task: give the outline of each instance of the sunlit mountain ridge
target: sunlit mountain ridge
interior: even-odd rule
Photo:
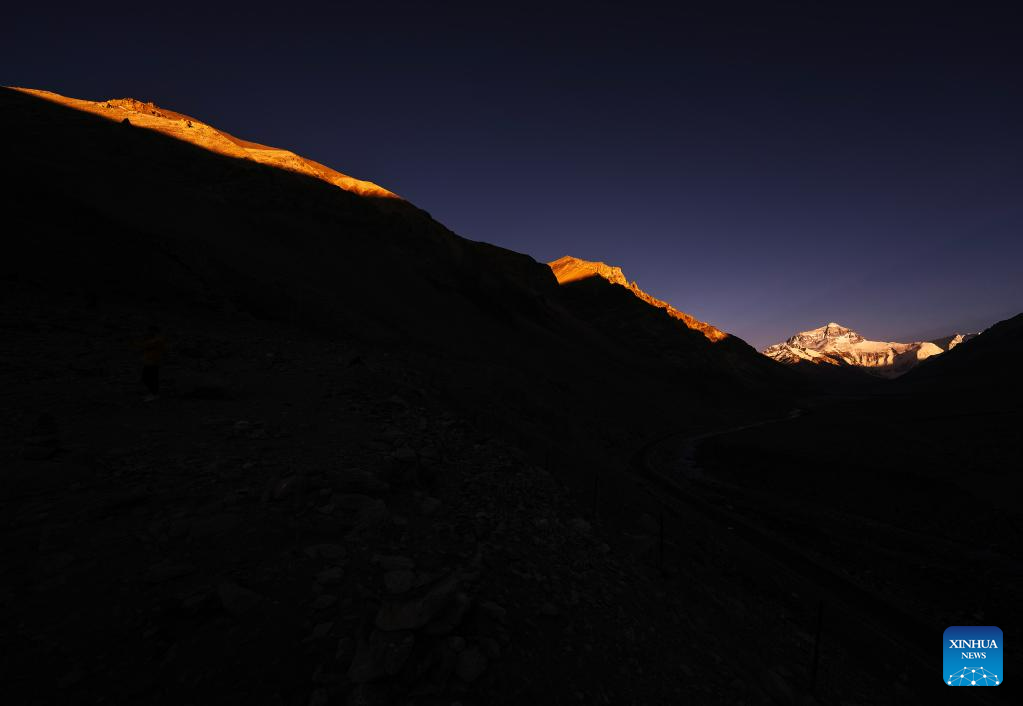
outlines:
[[[152,130],[222,155],[248,160],[317,178],[345,190],[364,196],[396,199],[401,197],[375,183],[346,175],[288,150],[241,139],[187,115],[132,98],[112,99],[105,101],[93,101],[71,98],[43,90],[13,87],[17,91],[129,126]]]
[[[565,256],[549,263],[560,284],[564,284],[595,276],[601,277],[630,291],[637,297],[651,306],[662,309],[671,317],[680,321],[689,328],[700,332],[710,341],[717,342],[730,335],[708,323],[699,320],[689,314],[678,309],[666,302],[650,295],[639,287],[636,281],[628,281],[620,267],[608,265],[602,262],[587,261],[571,256]]]

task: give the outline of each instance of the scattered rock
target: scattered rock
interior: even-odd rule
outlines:
[[[424,498],[420,506],[421,511],[428,516],[434,514],[439,508],[442,502],[436,498],[428,496],[429,497]]]
[[[501,648],[499,642],[495,639],[491,637],[484,637],[480,639],[480,647],[489,659],[496,659],[500,657],[501,653]]]
[[[405,601],[393,600],[384,603],[379,610],[375,622],[378,629],[385,631],[395,631],[421,628],[452,603],[459,585],[459,574],[454,572],[434,586],[424,595],[419,598]]]
[[[305,548],[304,552],[309,558],[313,559],[320,558],[320,559],[333,560],[344,558],[347,552],[344,546],[336,544],[317,544]]]
[[[337,602],[337,598],[335,595],[327,594],[320,594],[310,605],[311,610],[317,612],[325,610],[331,607]]]
[[[785,678],[775,670],[764,670],[760,675],[760,681],[762,687],[775,703],[787,705],[796,704],[796,697],[793,689]]]
[[[333,567],[317,573],[316,582],[321,584],[330,585],[339,584],[343,578],[343,569],[339,567]]]
[[[479,605],[480,610],[489,617],[501,623],[504,623],[508,612],[501,606],[495,602],[491,601],[482,601]]]
[[[643,513],[640,517],[638,523],[643,532],[650,534],[658,534],[660,531],[660,522],[649,513]]]
[[[384,576],[384,582],[387,592],[391,594],[401,594],[406,592],[412,588],[416,579],[415,573],[407,569],[398,569],[400,570],[388,571]]]
[[[387,675],[393,676],[399,672],[404,665],[415,643],[415,635],[409,631],[393,632],[385,632],[375,629],[368,639],[360,641],[357,652],[348,671],[348,677],[354,683],[363,683]]]
[[[343,663],[352,658],[356,645],[355,641],[350,637],[343,637],[339,639],[335,655],[335,657],[338,661]]]
[[[486,671],[488,664],[487,657],[476,647],[469,647],[459,653],[455,669],[455,672],[458,677],[467,683],[471,683],[475,681]]]
[[[396,460],[403,463],[410,463],[416,461],[417,457],[415,450],[406,446],[397,448],[392,454],[392,457]]]
[[[239,514],[228,512],[224,512],[195,518],[188,526],[188,539],[193,542],[205,540],[212,537],[229,535],[235,532],[243,521]]]
[[[540,615],[547,617],[556,617],[560,615],[560,610],[553,603],[549,602],[544,602],[540,609]]]
[[[347,706],[391,706],[394,702],[387,685],[378,683],[357,683],[349,694]]]
[[[469,596],[462,592],[457,592],[445,608],[433,619],[426,625],[425,630],[428,634],[441,635],[451,633],[461,622],[471,604]]]
[[[283,500],[294,494],[299,484],[299,476],[293,475],[282,479],[273,485],[270,495],[273,500],[278,501]]]
[[[333,485],[336,490],[342,493],[371,495],[380,495],[386,493],[390,490],[389,484],[381,480],[374,474],[358,469],[346,469],[333,475]]]
[[[62,573],[73,563],[75,559],[74,555],[63,552],[48,554],[40,558],[36,563],[36,568],[40,575],[50,577]]]
[[[63,675],[57,682],[57,687],[61,689],[68,689],[78,684],[87,675],[80,665],[75,665],[72,669]]]
[[[218,586],[218,595],[224,609],[234,617],[241,617],[253,611],[262,603],[263,597],[259,594],[230,581],[223,581]]]
[[[593,528],[589,522],[582,518],[573,518],[569,523],[569,526],[575,531],[581,534],[589,534]]]
[[[230,398],[230,386],[225,378],[211,373],[196,373],[180,371],[175,382],[178,390],[182,396],[201,400],[221,400]]]
[[[307,636],[306,641],[310,641],[323,638],[329,635],[329,633],[333,627],[334,622],[330,621],[317,624],[314,628],[311,634]]]
[[[378,566],[385,571],[410,570],[415,568],[415,562],[410,558],[403,556],[393,556],[376,554],[372,558],[372,563]]]
[[[57,424],[53,415],[47,412],[38,416],[33,423],[29,432],[24,438],[26,457],[32,460],[40,460],[52,457],[59,450],[59,433]]]
[[[196,568],[189,564],[181,564],[167,562],[152,565],[145,575],[144,580],[149,583],[161,583],[186,576],[195,572]]]

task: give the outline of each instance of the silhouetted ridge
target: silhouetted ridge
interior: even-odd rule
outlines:
[[[131,98],[113,99],[95,102],[69,98],[50,92],[32,89],[14,88],[18,91],[117,122],[129,121],[132,126],[151,130],[220,154],[245,159],[314,177],[343,189],[365,196],[388,198],[400,197],[374,183],[348,176],[287,150],[240,139],[184,114],[158,107],[151,102],[144,102]]]
[[[926,390],[938,394],[944,391],[957,394],[974,395],[985,398],[994,408],[1011,407],[1023,410],[1023,375],[1019,371],[1019,361],[1023,354],[1023,312],[1009,319],[1002,321],[956,345],[944,354],[925,361],[903,379],[908,386]]]
[[[11,230],[27,236],[15,239],[2,271],[47,291],[76,291],[89,300],[171,311],[237,312],[266,321],[292,322],[361,340],[400,342],[408,349],[461,361],[465,371],[449,387],[469,404],[501,397],[510,415],[529,408],[530,428],[582,426],[588,422],[563,411],[585,409],[619,425],[621,413],[591,405],[591,399],[642,399],[643,412],[633,409],[626,424],[642,428],[671,408],[677,419],[715,405],[739,406],[751,401],[745,391],[782,387],[774,366],[732,336],[712,344],[716,329],[692,330],[664,313],[675,311],[635,290],[618,287],[595,309],[575,286],[560,287],[550,267],[522,254],[459,237],[407,202],[346,188],[311,167],[265,159],[211,127],[188,127],[186,114],[129,101],[96,103],[7,88],[1,92],[3,128],[20,138],[11,144],[4,167],[19,177],[5,197]],[[550,380],[567,381],[573,392],[552,397]],[[129,129],[116,119],[123,113],[133,120]]]
[[[592,262],[569,256],[565,256],[548,264],[561,284],[567,283],[594,276],[600,276],[612,283],[622,286],[629,290],[637,297],[652,306],[663,309],[672,317],[684,323],[687,327],[701,332],[708,340],[717,341],[727,338],[728,334],[709,324],[701,321],[689,314],[675,308],[669,304],[650,295],[641,289],[635,281],[628,281],[620,267],[609,266],[602,262]]]

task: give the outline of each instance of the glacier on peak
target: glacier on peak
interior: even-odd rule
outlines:
[[[854,330],[835,322],[830,322],[823,326],[798,333],[784,341],[765,348],[762,353],[777,361],[788,364],[806,363],[820,365],[848,366],[858,368],[880,377],[889,378],[897,377],[907,372],[921,361],[950,350],[976,334],[957,334],[932,341],[918,341],[909,343],[876,341],[866,339]]]

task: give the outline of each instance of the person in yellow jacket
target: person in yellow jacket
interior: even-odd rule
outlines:
[[[150,394],[144,400],[148,402],[157,400],[159,392],[159,374],[163,356],[166,349],[166,340],[157,326],[151,325],[147,331],[146,337],[136,345],[141,349],[143,359],[142,380]]]

